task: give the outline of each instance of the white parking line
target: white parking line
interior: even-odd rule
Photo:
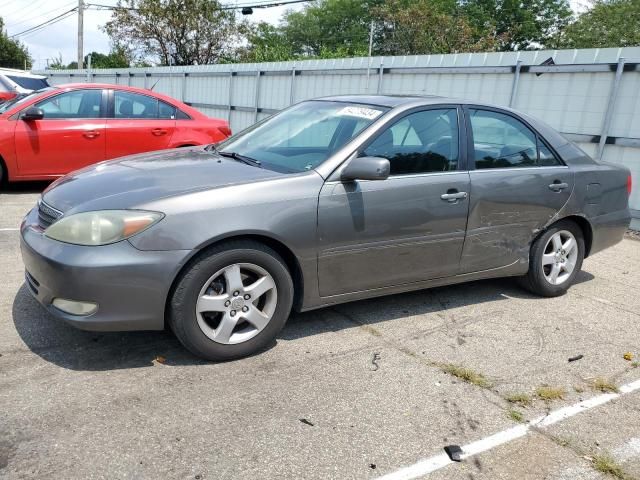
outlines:
[[[492,449],[498,446],[525,436],[534,428],[544,428],[583,412],[604,404],[621,396],[640,389],[640,379],[619,387],[619,393],[603,394],[583,401],[576,404],[553,411],[547,415],[534,419],[530,423],[516,426],[463,446],[461,458],[464,459]],[[441,469],[453,463],[446,454],[444,453],[422,460],[414,464],[383,476],[378,480],[408,480],[420,477]]]
[[[19,228],[0,228],[0,231],[19,231]]]

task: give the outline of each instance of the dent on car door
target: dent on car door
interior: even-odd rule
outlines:
[[[115,90],[112,95],[113,99],[112,114],[107,121],[107,158],[113,158],[133,154],[169,148],[171,138],[175,130],[176,124],[176,108],[152,96],[128,91]]]
[[[548,146],[542,138],[520,119],[507,112],[470,107],[465,110],[469,135],[470,160],[475,168],[470,171],[471,187],[467,233],[462,259],[462,272],[471,272],[501,267],[519,263],[526,270],[530,243],[536,233],[548,223],[567,202],[573,188],[573,173]]]
[[[468,172],[458,169],[462,148],[459,142],[458,111],[455,105],[447,108],[430,109],[410,113],[384,129],[358,152],[358,156],[387,158],[392,166],[389,179],[376,181],[327,182],[320,193],[318,214],[319,232],[319,275],[320,293],[323,297],[384,287],[457,274],[464,238],[467,218],[469,182]]]
[[[50,96],[32,105],[42,110],[45,116],[39,120],[26,120],[19,118],[16,123],[14,138],[18,169],[20,176],[49,176],[60,175],[105,159],[105,122],[104,113],[105,102],[102,89],[78,89]]]

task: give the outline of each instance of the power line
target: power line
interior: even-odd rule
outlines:
[[[219,10],[238,10],[244,8],[269,8],[289,5],[291,4],[308,3],[315,0],[283,0],[278,2],[272,1],[265,3],[258,3],[254,2],[250,3],[233,5],[222,6]],[[114,6],[101,4],[87,3],[86,7],[91,8],[89,7],[102,10],[115,10],[120,9],[136,11],[140,9],[133,7]]]
[[[59,6],[51,10],[45,11],[47,12],[40,13],[34,16],[27,17],[15,23],[8,25],[12,29],[19,25],[30,22],[34,21],[34,20],[42,18],[52,13],[57,13],[63,10],[68,8],[77,2],[73,1],[62,6]]]
[[[75,7],[69,10],[40,24],[13,35],[9,36],[9,38],[14,38],[20,36],[26,35],[42,29],[48,26],[58,22],[66,18],[75,12],[79,8]]]

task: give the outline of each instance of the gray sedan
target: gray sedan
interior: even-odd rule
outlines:
[[[270,346],[292,310],[303,311],[354,300],[480,279],[509,276],[518,277],[524,287],[542,296],[562,295],[574,281],[584,258],[620,241],[631,219],[628,207],[631,179],[628,169],[595,161],[544,123],[508,109],[438,97],[344,96],[301,102],[214,146],[156,152],[107,161],[65,176],[51,185],[20,227],[27,286],[49,312],[75,326],[89,330],[157,330],[169,325],[183,344],[195,354],[214,361],[242,357]]]

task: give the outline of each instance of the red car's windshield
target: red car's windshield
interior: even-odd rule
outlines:
[[[29,94],[25,95],[19,95],[13,99],[6,102],[0,105],[0,114],[4,113],[9,110],[15,107],[23,105],[39,96],[49,92],[55,89],[54,87],[48,87],[33,92]]]

